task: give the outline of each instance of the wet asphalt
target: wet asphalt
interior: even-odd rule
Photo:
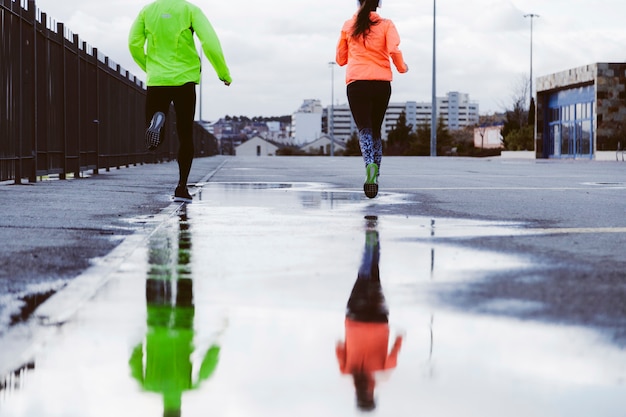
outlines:
[[[169,201],[177,173],[175,163],[135,166],[65,181],[49,180],[30,185],[1,185],[0,248],[0,374],[9,375],[0,386],[0,415],[106,415],[92,409],[105,401],[101,394],[52,411],[31,405],[52,377],[72,386],[86,378],[75,370],[80,355],[94,375],[94,345],[104,361],[126,367],[115,374],[102,368],[98,390],[122,395],[121,403],[150,415],[163,415],[168,403],[138,396],[138,385],[152,394],[144,372],[149,339],[169,325],[160,325],[151,294],[170,294],[170,299],[194,299],[192,311],[177,302],[168,311],[170,319],[191,322],[189,336],[206,349],[194,381],[208,380],[214,415],[350,415],[355,409],[351,384],[338,377],[332,344],[343,337],[343,315],[368,237],[374,229],[380,240],[380,278],[389,304],[391,334],[407,335],[395,371],[379,391],[378,415],[411,415],[405,407],[440,416],[471,410],[468,415],[622,415],[614,400],[625,390],[626,296],[626,164],[609,162],[442,158],[384,158],[381,172],[379,197],[370,201],[362,195],[363,166],[359,158],[197,158],[191,173],[195,202],[185,208]],[[198,415],[203,400],[190,389],[186,415]],[[203,377],[217,345],[221,350],[217,371]],[[471,399],[500,389],[502,396],[490,403]],[[458,407],[436,400],[447,392],[458,395]],[[51,392],[48,398],[72,402],[72,392]],[[174,276],[178,287],[154,290]],[[293,352],[324,361],[318,368]],[[231,397],[237,395],[248,398],[235,408]],[[536,403],[531,408],[517,404],[522,399]],[[413,399],[410,386],[424,392]],[[525,395],[512,399],[522,385]],[[589,389],[604,401],[585,394]]]

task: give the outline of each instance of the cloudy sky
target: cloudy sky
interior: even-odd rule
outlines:
[[[449,91],[468,93],[471,99],[479,103],[481,115],[508,108],[521,83],[530,76],[530,20],[523,15],[531,13],[539,15],[533,22],[533,76],[539,76],[597,62],[626,62],[626,4],[621,0],[444,0],[437,2],[437,96],[443,96]],[[214,120],[224,115],[273,116],[290,114],[298,108],[304,99],[320,99],[325,107],[330,104],[333,78],[335,104],[345,104],[344,68],[330,66],[341,26],[356,10],[356,0],[287,0],[275,1],[243,0],[194,0],[205,12],[219,35],[233,78],[233,84],[227,88],[220,83],[209,65],[205,63],[203,87],[203,119]],[[127,34],[134,18],[146,1],[135,0],[37,0],[37,7],[81,37],[142,80],[145,76],[132,60],[127,48]],[[392,102],[408,101],[429,102],[431,97],[433,0],[384,0],[379,13],[395,22],[402,40],[400,47],[410,68],[408,74],[394,74]]]

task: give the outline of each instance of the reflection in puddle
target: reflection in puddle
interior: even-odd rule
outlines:
[[[302,193],[300,198],[303,207],[310,209],[318,209],[327,205],[330,209],[334,209],[347,203],[358,203],[364,198],[359,194],[355,193],[345,192],[321,191],[323,192],[314,192]]]
[[[198,388],[202,382],[210,377],[217,366],[220,348],[217,344],[213,344],[201,356],[200,368],[195,372],[193,363],[194,349],[194,326],[195,312],[192,275],[190,266],[192,249],[191,234],[185,204],[178,212],[178,240],[173,240],[167,226],[150,237],[149,244],[149,270],[146,283],[147,332],[143,342],[134,347],[129,363],[132,375],[139,383],[144,390],[162,395],[164,417],[175,417],[181,415],[183,393]]]
[[[316,190],[267,187],[232,188],[207,185],[203,197],[160,225],[143,246],[130,255],[104,288],[36,354],[36,369],[25,368],[5,382],[0,396],[1,417],[201,416],[346,417],[372,410],[375,415],[399,417],[467,415],[521,417],[535,416],[550,417],[623,417],[626,354],[589,329],[486,315],[473,315],[438,304],[435,293],[512,269],[522,271],[530,265],[527,259],[454,245],[457,240],[473,236],[510,236],[518,233],[517,225],[380,214],[381,199],[373,203],[337,194],[338,205],[330,206],[335,197],[320,191],[318,209],[302,203]],[[542,307],[505,300],[486,305],[487,312],[526,311]],[[363,219],[364,212],[379,215]]]
[[[223,187],[228,191],[239,190],[256,190],[279,189],[285,189],[292,188],[294,184],[284,183],[273,183],[264,182],[260,183],[222,183]]]
[[[68,280],[56,280],[56,281],[27,285],[22,292],[15,294],[0,294],[0,335],[2,335],[6,329],[17,324],[27,321],[35,310],[48,299],[67,285]]]
[[[282,183],[226,183],[212,182],[203,185],[199,192],[200,200],[204,200],[206,195],[216,193],[221,195],[215,204],[228,205],[230,201],[237,200],[237,206],[266,206],[279,197],[282,204],[296,205],[308,209],[327,209],[334,210],[348,207],[353,208],[359,204],[370,202],[363,194],[339,189],[327,189],[318,183],[300,183],[296,184]],[[402,194],[380,194],[377,200],[380,204],[399,203],[404,203]]]
[[[356,281],[349,298],[346,309],[345,328],[345,341],[336,344],[336,354],[341,372],[352,376],[355,388],[357,405],[360,410],[370,411],[376,408],[374,393],[376,382],[376,373],[393,369],[397,363],[397,359],[402,343],[402,335],[397,336],[388,354],[389,332],[389,312],[380,281],[379,270],[380,247],[376,216],[366,216],[365,246]]]
[[[35,362],[30,362],[0,378],[0,407],[5,399],[10,397],[15,391],[22,389],[25,385],[30,373],[34,372],[35,366]]]

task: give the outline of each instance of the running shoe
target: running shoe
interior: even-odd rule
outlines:
[[[366,168],[366,179],[363,187],[365,195],[369,198],[373,198],[377,196],[378,192],[378,186],[377,182],[378,176],[378,165],[374,163],[369,163]]]
[[[146,146],[149,151],[154,151],[161,143],[161,128],[163,127],[165,120],[165,116],[163,112],[156,112],[153,116],[150,124],[146,131],[145,137],[146,141]]]
[[[189,193],[186,186],[177,186],[175,190],[174,197],[174,202],[192,203],[192,197]]]

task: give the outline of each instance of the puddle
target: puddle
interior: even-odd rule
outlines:
[[[0,335],[2,335],[3,330],[24,322],[28,320],[34,311],[49,298],[67,285],[68,280],[58,280],[53,282],[27,285],[22,292],[15,294],[8,294],[0,295]]]
[[[581,184],[584,184],[582,185],[601,186],[606,187],[623,188],[626,184],[625,182],[586,182]]]
[[[106,416],[110,415],[181,416],[351,416],[370,410],[378,416],[450,415],[513,416],[623,416],[623,395],[626,389],[626,354],[592,330],[485,315],[462,314],[436,302],[438,289],[478,280],[498,271],[533,268],[527,259],[454,245],[464,237],[518,234],[521,226],[516,224],[371,214],[379,206],[403,197],[391,194],[370,202],[357,193],[328,190],[322,187],[209,184],[202,190],[201,199],[181,210],[162,225],[131,255],[98,295],[40,349],[20,383],[0,386],[0,415],[5,416]],[[542,304],[500,299],[484,306],[486,312],[541,310]]]

